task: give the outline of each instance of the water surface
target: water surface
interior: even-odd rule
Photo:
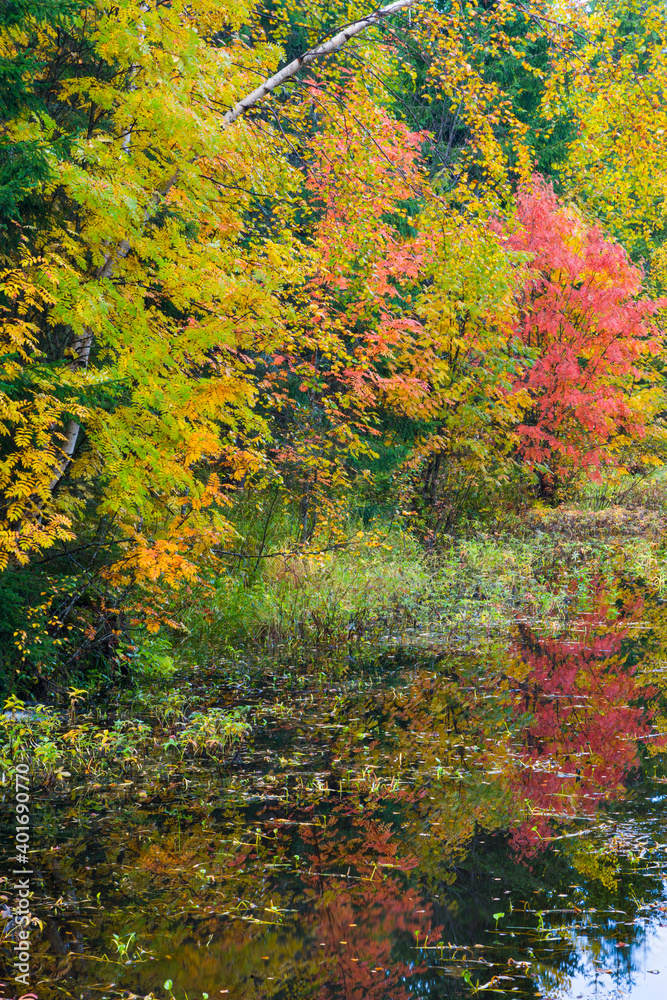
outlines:
[[[148,996],[367,1000],[506,996],[656,1000],[667,995],[667,814],[662,709],[663,647],[667,614],[655,597],[601,594],[589,612],[567,626],[516,622],[509,637],[489,636],[456,653],[432,636],[370,659],[351,654],[326,665],[277,665],[253,680],[233,685],[216,668],[195,674],[199,697],[216,706],[250,705],[253,734],[223,760],[184,757],[159,770],[137,764],[118,781],[81,773],[36,792],[34,911],[45,927],[33,944],[33,988],[40,999]]]

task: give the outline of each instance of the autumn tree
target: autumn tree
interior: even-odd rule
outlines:
[[[667,128],[667,111],[664,98],[667,69],[667,28],[662,5],[656,2],[640,3],[635,0],[602,0],[589,6],[572,5],[569,15],[577,34],[562,34],[552,56],[552,71],[546,84],[542,105],[544,116],[554,121],[565,114],[576,128],[561,159],[560,170],[566,190],[626,247],[635,262],[645,261],[649,280],[664,285],[665,194],[667,181],[664,159],[664,138]]]
[[[22,18],[4,18],[2,39],[3,63],[19,82],[2,131],[5,148],[28,149],[45,168],[29,183],[30,197],[42,213],[39,228],[21,227],[26,199],[17,195],[12,205],[21,245],[2,275],[2,447],[0,467],[2,565],[17,566],[56,543],[75,539],[78,553],[107,554],[82,589],[129,588],[138,582],[153,590],[155,600],[143,607],[158,627],[163,587],[194,578],[235,533],[225,511],[236,484],[265,469],[271,432],[256,403],[262,387],[256,376],[256,359],[280,348],[296,312],[284,293],[304,280],[304,256],[293,225],[293,199],[304,178],[289,160],[290,143],[285,141],[286,114],[271,124],[262,113],[247,122],[246,113],[311,62],[339,49],[355,36],[412,3],[406,0],[362,18],[276,73],[282,52],[256,34],[249,48],[240,29],[253,20],[251,7],[239,2],[222,14],[215,4],[138,6],[129,0],[109,12],[96,4],[61,9],[56,16],[26,6]],[[66,626],[55,612],[50,627],[57,632]]]
[[[642,295],[642,275],[621,245],[606,237],[598,227],[586,224],[575,210],[559,203],[551,187],[538,179],[518,192],[515,230],[508,235],[507,247],[531,254],[527,279],[517,296],[517,313],[513,328],[518,341],[534,352],[534,361],[522,368],[514,388],[530,397],[517,431],[520,437],[518,457],[538,472],[543,494],[578,468],[594,472],[603,465],[619,463],[619,449],[645,434],[647,412],[651,404],[651,373],[646,361],[662,346],[654,318],[660,304]]]
[[[36,559],[71,572],[62,598],[41,601],[33,619],[59,644],[84,597],[106,623],[100,634],[92,610],[81,626],[93,646],[101,636],[117,646],[126,624],[178,624],[166,609],[171,590],[221,573],[222,557],[244,558],[232,509],[237,496],[275,496],[299,510],[295,544],[339,543],[354,491],[373,483],[375,464],[394,449],[394,494],[432,508],[443,498],[443,477],[476,484],[484,495],[522,468],[596,466],[608,460],[609,446],[642,433],[639,402],[627,398],[647,376],[639,361],[652,344],[649,303],[635,303],[640,279],[619,248],[542,192],[518,197],[516,229],[512,206],[517,182],[528,185],[534,168],[536,97],[527,117],[515,99],[519,69],[536,82],[545,116],[557,90],[546,86],[544,39],[551,29],[568,40],[562,51],[573,53],[572,28],[510,2],[447,9],[400,0],[370,11],[362,4],[257,6],[237,0],[222,11],[212,0],[164,5],[123,0],[111,10],[96,2],[35,5],[27,1],[2,8],[0,70],[7,84],[0,147],[0,171],[20,164],[2,191],[5,257],[0,278],[0,566],[13,573]],[[436,104],[449,123],[436,137],[433,118],[401,110],[402,86]],[[36,627],[19,632],[23,656],[33,656]],[[512,61],[511,84],[490,65],[501,55]],[[420,79],[406,51],[417,48]],[[444,142],[458,152],[440,157]]]

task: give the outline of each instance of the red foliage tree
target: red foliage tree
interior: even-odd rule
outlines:
[[[539,178],[519,191],[517,202],[517,228],[507,237],[507,248],[529,253],[528,277],[519,294],[515,336],[534,353],[533,363],[523,366],[514,388],[526,390],[530,401],[519,430],[521,460],[534,466],[544,464],[556,478],[568,469],[585,468],[594,471],[603,464],[615,462],[614,443],[645,435],[643,415],[630,397],[647,372],[637,365],[642,355],[657,350],[657,337],[651,318],[662,303],[641,296],[642,275],[620,244],[606,237],[598,227],[586,224],[574,210],[560,204],[551,186]]]

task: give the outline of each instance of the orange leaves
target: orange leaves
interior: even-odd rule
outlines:
[[[385,434],[381,426],[386,412],[424,424],[441,421],[439,429],[424,428],[425,440],[414,442],[421,455],[434,432],[439,444],[450,439],[450,446],[478,469],[507,454],[519,402],[509,395],[513,362],[506,352],[522,255],[509,249],[482,219],[462,213],[428,188],[419,153],[424,137],[391,120],[356,83],[350,83],[338,93],[319,86],[310,91],[319,109],[325,110],[322,130],[310,142],[308,189],[316,195],[321,213],[314,236],[314,264],[307,307],[311,322],[295,343],[294,352],[279,355],[290,360],[279,378],[300,375],[299,392],[310,395],[312,409],[325,414],[326,435],[342,438],[344,427],[359,443]]]
[[[182,554],[177,540],[157,539],[148,540],[141,536],[135,536],[134,543],[131,553],[123,563],[123,573],[132,572],[135,581],[155,583],[162,578],[166,584],[185,580],[194,581],[198,575],[198,568]]]
[[[397,201],[414,197],[423,178],[419,165],[420,151],[424,136],[410,131],[405,125],[389,116],[385,110],[373,102],[369,94],[358,82],[353,80],[340,90],[313,84],[311,94],[324,126],[311,140],[308,156],[310,167],[308,187],[315,192],[326,208],[330,221],[335,218],[345,220],[347,234],[351,231],[350,223],[360,222],[367,230],[369,225],[367,206],[372,201],[375,223],[383,210],[395,210]]]
[[[424,180],[419,160],[422,136],[412,132],[372,102],[368,93],[353,81],[340,92],[328,93],[321,87],[312,88],[324,126],[310,143],[308,189],[314,193],[324,210],[318,229],[316,244],[320,259],[317,283],[344,290],[359,287],[361,277],[381,282],[377,294],[388,291],[388,286],[382,284],[382,275],[373,274],[373,263],[385,260],[397,243],[396,228],[382,217],[387,213],[406,215],[401,203],[419,196]],[[357,281],[350,280],[353,267]]]
[[[280,409],[281,419],[273,456],[281,471],[309,483],[298,488],[317,491],[346,488],[350,458],[372,457],[371,441],[381,435],[378,412],[392,391],[396,397],[413,390],[398,372],[387,370],[384,362],[393,358],[397,341],[405,337],[400,325],[402,283],[414,281],[418,272],[412,241],[399,231],[407,217],[406,201],[420,196],[425,181],[419,157],[420,138],[387,114],[355,79],[348,79],[344,86],[313,84],[308,90],[320,127],[310,138],[305,156],[308,172],[305,187],[317,213],[309,256],[310,273],[296,332],[274,353],[265,378],[271,391],[267,403]],[[293,462],[303,465],[298,473]],[[292,412],[287,423],[286,408]]]

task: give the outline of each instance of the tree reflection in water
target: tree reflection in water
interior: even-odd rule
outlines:
[[[642,601],[636,600],[620,614],[610,609],[601,590],[596,596],[596,609],[581,617],[575,636],[563,639],[539,638],[528,625],[519,624],[519,639],[516,645],[517,660],[513,671],[520,688],[519,710],[528,716],[527,725],[522,729],[517,774],[513,783],[516,796],[530,805],[530,816],[512,831],[512,844],[526,857],[542,848],[553,833],[553,821],[594,815],[600,803],[623,796],[627,778],[640,764],[638,753],[641,742],[654,735],[649,701],[657,690],[642,683],[631,660],[628,620],[635,621],[641,616]]]
[[[606,836],[605,809],[621,807],[629,778],[639,772],[642,744],[664,749],[653,714],[666,617],[657,602],[607,600],[601,586],[570,634],[553,636],[521,622],[510,648],[494,643],[473,656],[434,651],[388,676],[376,674],[308,687],[227,772],[184,766],[169,784],[143,779],[142,790],[93,789],[78,778],[42,799],[36,833],[41,837],[39,914],[46,930],[32,952],[42,1000],[68,993],[82,998],[163,995],[162,982],[173,979],[175,997],[273,997],[307,1000],[400,1000],[469,996],[464,976],[533,997],[537,981],[552,996],[566,995],[571,974],[624,943],[623,962],[630,976],[644,931],[622,927],[608,913],[622,908],[631,924],[639,903],[657,904],[663,891],[658,876],[635,868],[629,881],[620,859],[628,857],[631,822]],[[547,941],[549,919],[536,915],[537,902],[570,925]],[[594,929],[580,914],[592,905],[607,912]],[[126,962],[117,947],[134,933]]]

